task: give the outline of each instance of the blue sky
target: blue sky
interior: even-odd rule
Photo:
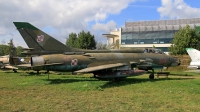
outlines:
[[[109,17],[105,20],[107,21],[114,20],[116,22],[118,27],[124,26],[124,25],[126,21],[133,21],[154,20],[171,19],[168,17],[163,17],[165,18],[160,17],[160,13],[156,10],[161,6],[161,0],[148,0],[144,1],[139,1],[129,4],[127,8],[123,9],[120,14],[113,15],[109,15]],[[197,8],[200,8],[200,1],[198,0],[185,0],[183,1],[189,5],[189,6]],[[200,13],[196,14],[199,15],[200,15]],[[196,16],[199,17],[200,17],[200,16]]]
[[[127,8],[122,10],[120,14],[116,15],[110,15],[107,19],[107,21],[112,20],[113,20],[117,23],[119,27],[125,25],[123,24],[127,21],[133,21],[150,20],[156,20],[160,19],[160,16],[158,12],[157,13],[157,9],[160,5],[160,1],[156,0],[159,2],[153,2],[149,1],[143,2],[135,2],[131,4],[129,4],[129,6]]]
[[[91,34],[95,35],[95,39],[99,42],[106,42],[106,38],[102,36],[102,33],[109,33],[109,31],[117,27],[119,28],[124,26],[126,21],[135,21],[152,20],[173,19],[196,18],[200,18],[200,0],[117,0],[105,0],[107,1],[99,0],[50,0],[0,0],[0,16],[1,20],[0,25],[0,40],[1,44],[6,44],[12,37],[16,46],[28,47],[24,41],[19,33],[13,24],[13,22],[17,21],[22,22],[28,22],[54,37],[61,42],[65,43],[66,39],[71,32],[78,33],[83,30],[92,32]]]

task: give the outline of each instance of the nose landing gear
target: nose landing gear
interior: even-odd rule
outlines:
[[[154,69],[152,69],[152,73],[149,75],[149,79],[154,79]]]

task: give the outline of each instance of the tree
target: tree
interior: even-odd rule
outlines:
[[[6,55],[15,56],[16,49],[13,43],[13,39],[10,39],[10,43],[9,41],[8,45],[1,45],[0,52],[1,55]]]
[[[10,39],[10,43],[9,41],[8,45],[9,46],[8,49],[9,54],[12,58],[12,56],[16,56],[16,47],[14,46],[13,39]]]
[[[9,46],[7,45],[0,45],[0,56],[7,55],[8,55],[8,50]]]
[[[11,39],[9,43],[7,44],[9,45],[0,45],[0,56],[8,55],[13,56],[24,56],[24,55],[20,53],[23,52],[23,47],[19,46],[16,47],[18,48],[15,47],[13,43],[13,39]]]
[[[106,49],[107,45],[102,43],[103,42],[97,42],[96,45],[96,49],[100,49],[104,50],[107,49],[107,47]]]
[[[90,32],[85,33],[84,31],[83,31],[79,33],[78,36],[78,42],[77,47],[83,49],[95,49],[96,47],[96,42],[94,38],[94,35],[91,35]]]
[[[77,38],[77,34],[73,33],[69,34],[69,38],[67,38],[66,45],[70,47],[72,47],[84,49],[95,49],[96,47],[96,42],[94,36],[95,35],[91,35],[90,32],[85,33],[84,31],[83,31],[79,33]]]
[[[17,46],[16,51],[16,56],[25,56],[21,53],[23,52],[23,47],[19,46]]]
[[[174,38],[172,41],[172,44],[170,48],[169,49],[170,52],[175,55],[180,55],[187,54],[186,50],[184,49],[187,48],[191,48],[200,49],[200,35],[194,30],[196,29],[191,29],[189,25],[185,26],[187,27],[182,28],[177,32],[175,33]]]
[[[75,33],[71,33],[70,35],[69,33],[69,38],[67,38],[66,43],[66,45],[70,47],[74,47],[77,48],[77,34]]]

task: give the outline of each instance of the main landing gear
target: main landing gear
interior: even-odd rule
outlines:
[[[152,73],[149,75],[149,79],[154,79],[154,69],[152,69]]]
[[[17,70],[15,69],[12,70],[14,71],[12,72],[17,73]]]

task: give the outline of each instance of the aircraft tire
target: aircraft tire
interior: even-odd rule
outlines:
[[[15,74],[16,72],[17,74],[17,70],[13,70]]]
[[[39,70],[37,70],[37,74],[40,74]]]
[[[154,73],[152,73],[149,75],[149,79],[154,79]]]

